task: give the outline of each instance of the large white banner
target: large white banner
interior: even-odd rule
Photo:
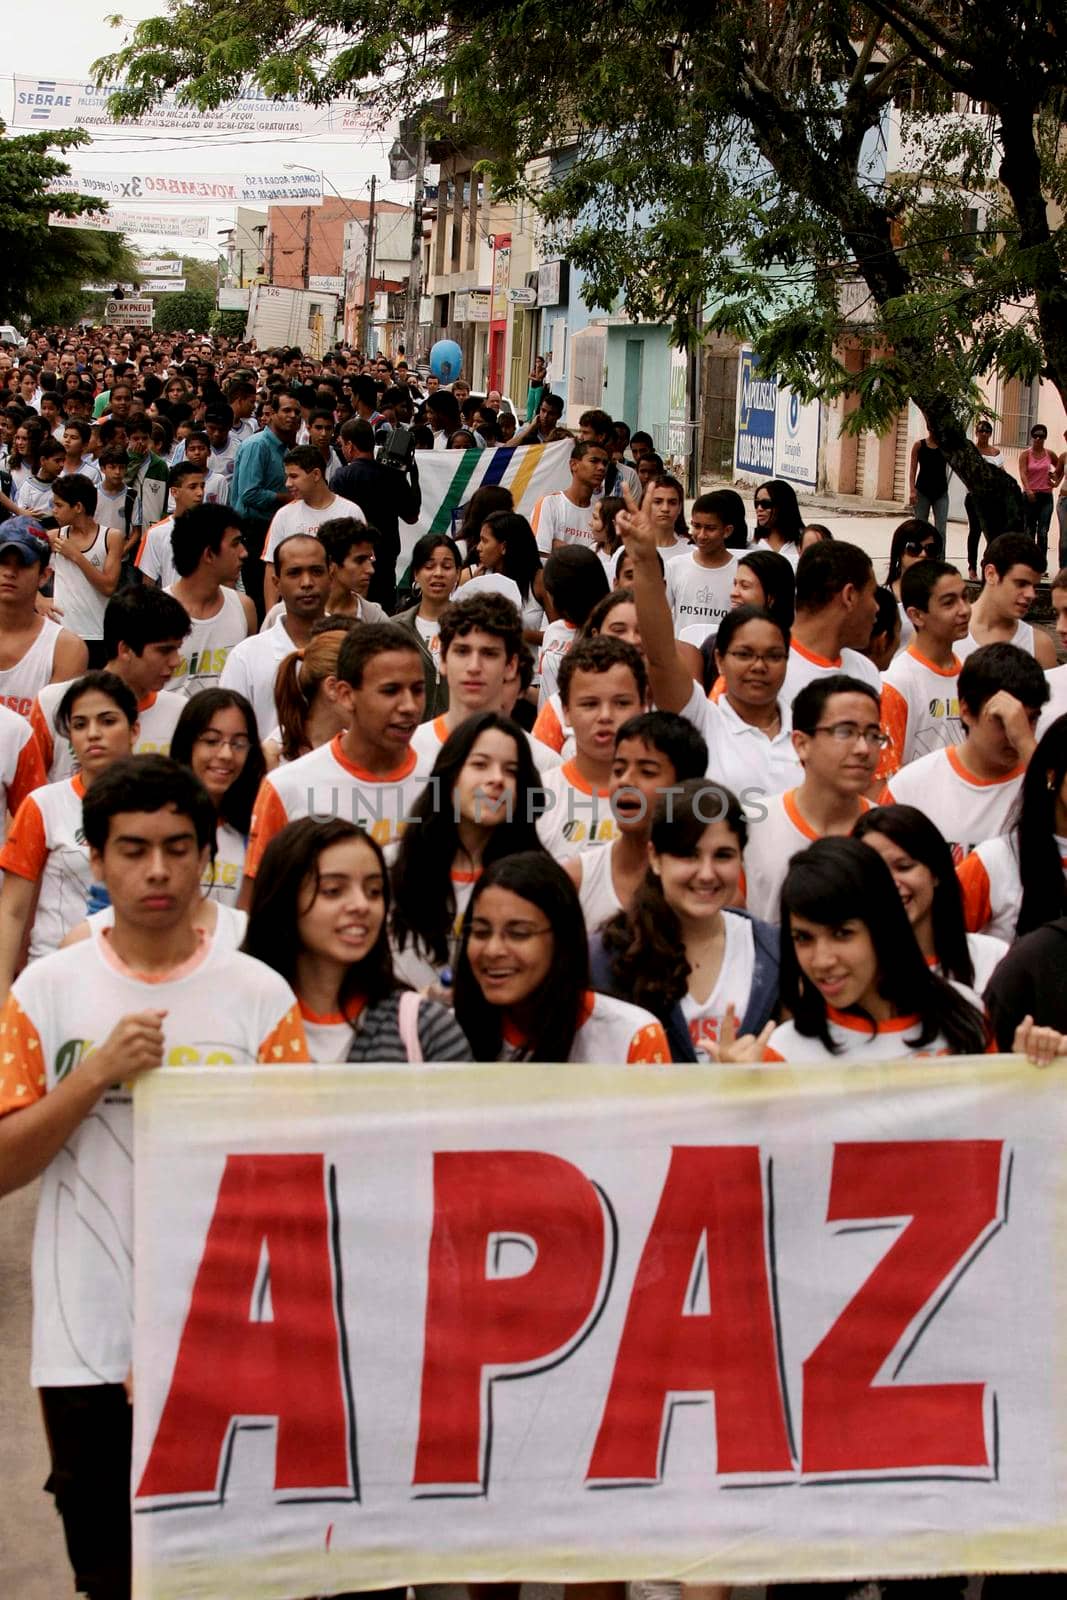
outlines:
[[[125,86],[115,83],[99,87],[79,81],[46,80],[30,76],[15,76],[12,127],[83,128],[91,132],[126,128],[152,134],[184,133],[286,137],[336,131],[367,131],[376,124],[368,104],[358,101],[334,101],[328,106],[315,106],[293,99],[272,100],[251,89],[238,99],[210,111],[178,103],[173,93],[164,95],[160,103],[140,117],[115,120],[108,111],[108,100]]]
[[[160,203],[171,205],[197,205],[209,202],[224,206],[263,203],[301,203],[307,206],[322,205],[322,173],[314,172],[192,176],[161,172],[145,168],[140,170],[103,174],[72,169],[68,177],[52,179],[46,187],[52,193],[77,193],[111,202]]]
[[[108,212],[85,213],[73,218],[54,212],[49,215],[49,226],[113,233],[124,233],[177,240],[195,241],[208,238],[210,224],[210,216],[187,214],[174,216],[151,212],[135,212],[120,208],[109,208]]]
[[[160,257],[154,258],[142,258],[137,261],[138,270],[144,275],[158,277],[179,277],[183,270],[183,265],[180,259]]]
[[[667,1578],[734,1583],[1067,1568],[1067,1384],[1064,1371],[1067,1071],[986,1058],[822,1069],[553,1066],[167,1068],[138,1082],[135,1121],[135,1595],[141,1600],[279,1600],[346,1589],[462,1580]]]
[[[529,518],[540,498],[569,486],[572,441],[565,440],[544,444],[494,447],[482,450],[416,451],[416,456],[422,499],[418,522],[400,525],[403,566],[419,536],[429,532],[452,535],[460,525],[466,505],[480,486],[499,485],[510,489],[516,510]]]

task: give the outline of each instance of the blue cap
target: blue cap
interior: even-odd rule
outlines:
[[[51,547],[44,530],[32,516],[19,515],[10,518],[0,524],[0,557],[10,548],[18,551],[23,566],[38,564],[47,565],[51,559]]]

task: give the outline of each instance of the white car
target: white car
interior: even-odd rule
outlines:
[[[0,324],[0,344],[7,344],[22,349],[26,344],[26,340],[12,324]]]

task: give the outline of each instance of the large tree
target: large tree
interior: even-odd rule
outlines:
[[[0,254],[0,320],[28,317],[38,325],[71,324],[92,301],[82,290],[83,283],[121,281],[130,278],[134,263],[121,234],[49,227],[50,212],[74,219],[89,210],[100,210],[100,202],[69,192],[53,192],[49,186],[64,179],[70,170],[61,157],[67,149],[89,142],[89,136],[80,130],[33,133],[9,137],[0,122],[0,232],[5,248]]]
[[[715,325],[749,335],[785,380],[808,394],[856,394],[852,425],[883,426],[908,396],[923,410],[994,529],[1017,516],[1017,491],[966,442],[965,423],[977,404],[977,379],[995,370],[1027,380],[1041,373],[1067,397],[1067,236],[1049,212],[1067,197],[1060,119],[1067,80],[1067,13],[1062,0],[1032,0],[1025,13],[971,0],[815,0],[807,7],[766,0],[743,6],[712,0],[602,0],[594,6],[560,5],[557,0],[470,0],[460,9],[439,0],[399,0],[384,11],[371,0],[337,0],[326,14],[287,0],[260,0],[251,13],[224,0],[175,0],[168,16],[139,24],[129,44],[97,68],[129,83],[115,109],[142,110],[169,86],[199,104],[217,104],[252,75],[264,90],[322,100],[362,87],[386,111],[446,92],[439,127],[460,143],[494,152],[486,167],[502,195],[526,192],[604,307],[621,297],[632,313],[672,322],[679,341],[690,343],[709,303]],[[881,141],[896,126],[909,153],[899,172],[887,173]],[[862,372],[845,370],[844,338],[867,350]],[[982,108],[973,116],[945,117],[956,94]],[[548,178],[530,182],[531,161],[542,174],[546,149],[557,153]]]

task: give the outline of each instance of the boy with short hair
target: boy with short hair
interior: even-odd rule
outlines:
[[[352,617],[359,622],[384,622],[390,619],[383,607],[367,598],[376,571],[377,555],[377,532],[361,520],[344,515],[320,524],[316,532],[327,552],[331,585],[326,607],[328,614]],[[337,497],[335,503],[339,505],[347,503]]]
[[[564,869],[577,888],[587,928],[591,933],[620,911],[628,910],[648,868],[648,845],[656,806],[663,793],[688,780],[705,776],[709,756],[705,740],[690,722],[673,712],[643,712],[626,720],[617,730],[609,787],[609,803],[619,834],[607,848],[590,844],[565,860]]]
[[[16,504],[21,512],[34,516],[48,516],[52,513],[54,484],[63,472],[66,455],[65,446],[56,438],[48,438],[42,443],[37,472],[29,474],[19,489],[16,498]]]
[[[585,845],[612,843],[620,833],[610,805],[610,782],[618,727],[643,709],[647,691],[645,665],[639,651],[629,643],[604,634],[575,644],[559,665],[560,700],[575,741],[575,756],[544,774],[544,788],[550,806],[537,822],[538,832],[546,849],[561,861]]]
[[[176,518],[204,503],[206,476],[203,468],[186,459],[170,469],[168,483],[173,510],[169,515],[149,528],[142,537],[135,556],[135,564],[148,584],[168,587],[177,580],[178,574],[173,562],[171,538]]]
[[[390,622],[355,627],[343,638],[337,662],[337,702],[350,719],[349,726],[329,743],[265,775],[255,802],[239,906],[247,908],[254,878],[268,842],[289,822],[311,814],[320,818],[340,816],[363,827],[383,846],[400,836],[428,773],[422,769],[411,745],[425,702],[425,681],[419,648],[408,631]]]
[[[1006,643],[1028,651],[1045,670],[1056,666],[1056,649],[1044,631],[1025,620],[1033,604],[1044,567],[1038,545],[1023,533],[1000,534],[987,544],[982,563],[983,587],[972,608],[969,631],[955,652],[963,660],[980,647],[992,643]]]
[[[938,827],[951,846],[957,864],[980,842],[1006,831],[1009,815],[1036,745],[1035,731],[1041,710],[1050,695],[1045,675],[1032,655],[1012,644],[982,645],[965,659],[958,680],[959,709],[966,733],[963,743],[934,750],[900,769],[883,792],[881,804],[914,804]]]
[[[166,461],[152,449],[152,420],[144,412],[129,417],[127,429],[129,464],[126,483],[134,492],[126,549],[136,548],[143,531],[162,518],[166,511],[168,468]]]
[[[570,459],[571,482],[567,488],[542,497],[534,508],[531,523],[540,551],[546,556],[567,544],[581,544],[593,549],[592,504],[596,491],[602,487],[609,462],[608,452],[603,446],[590,440],[578,440],[573,446]]]
[[[103,525],[117,527],[127,539],[134,496],[132,491],[127,488],[126,477],[128,466],[128,453],[124,445],[110,444],[102,449],[97,461],[99,479],[97,515]]]
[[[201,505],[176,518],[171,537],[173,560],[179,578],[164,590],[179,601],[190,617],[190,633],[183,642],[170,687],[186,699],[207,688],[216,687],[230,650],[256,629],[257,620],[253,602],[233,589],[246,551],[239,518],[228,507]]]
[[[666,564],[667,593],[677,637],[698,647],[715,630],[731,608],[731,596],[737,559],[725,544],[733,531],[733,495],[725,490],[700,495],[694,502],[689,522],[692,544]]]
[[[813,679],[797,694],[792,706],[793,742],[805,774],[801,785],[763,800],[764,815],[752,815],[744,860],[747,908],[752,916],[777,925],[780,915],[780,895],[791,858],[819,837],[848,835],[870,803],[865,797],[888,737],[881,728],[879,694],[870,684],[841,672]]]
[[[101,775],[84,797],[83,824],[94,874],[107,890],[115,920],[101,935],[40,958],[17,978],[0,1013],[0,1170],[3,1192],[10,1193],[41,1177],[33,1257],[34,1317],[30,1382],[40,1391],[57,1498],[78,1591],[115,1598],[130,1592],[131,1411],[126,1386],[132,1362],[133,1154],[131,1080],[170,1061],[246,1064],[309,1060],[299,1008],[285,980],[252,958],[201,936],[194,919],[201,900],[201,877],[215,843],[215,807],[193,773],[160,756],[141,756],[121,760]]]
[[[882,708],[884,725],[891,741],[878,774],[887,779],[904,765],[933,750],[962,742],[964,734],[957,693],[957,681],[962,664],[954,648],[966,636],[971,610],[963,577],[954,566],[944,561],[923,560],[906,569],[901,580],[901,603],[916,632],[908,647],[897,654],[883,675]]]
[[[365,525],[366,518],[361,508],[354,502],[333,493],[326,483],[324,460],[319,449],[310,443],[289,449],[284,458],[285,485],[292,498],[276,512],[270,524],[263,549],[265,601],[269,610],[277,599],[272,570],[274,552],[282,541],[296,534],[316,533],[325,524],[344,517]]]

